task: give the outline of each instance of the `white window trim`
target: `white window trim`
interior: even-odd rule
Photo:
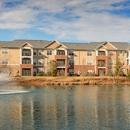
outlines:
[[[8,48],[2,48],[2,54],[8,54],[9,50]]]
[[[88,50],[87,52],[87,56],[92,56],[92,51]]]
[[[87,66],[88,65],[93,65],[93,64],[92,60],[87,60]],[[88,64],[89,62],[88,61],[92,61],[90,63],[92,64]]]
[[[38,56],[43,56],[42,55],[42,50],[38,50]],[[39,55],[39,54],[40,54],[41,55]]]
[[[36,56],[37,56],[37,50],[34,50],[33,53],[33,55]],[[34,55],[35,51],[36,53],[36,55]]]
[[[49,49],[47,50],[46,51],[47,56],[48,55],[52,55],[52,51],[53,50]]]
[[[74,50],[68,50],[68,55],[70,56],[74,56]]]
[[[37,65],[37,60],[38,59],[33,59],[33,65]],[[35,62],[36,64],[34,64]]]
[[[6,65],[10,63],[9,62],[7,58],[3,58],[2,61],[2,65]],[[7,62],[7,64],[4,63]]]
[[[68,65],[73,66],[74,66],[74,59],[69,59],[68,61]],[[73,61],[73,62],[72,63],[72,61]]]

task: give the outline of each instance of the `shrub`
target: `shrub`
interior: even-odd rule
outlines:
[[[36,76],[43,76],[43,73],[37,73]]]

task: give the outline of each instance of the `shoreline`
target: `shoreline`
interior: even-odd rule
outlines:
[[[130,81],[125,77],[115,77],[117,78],[102,76],[104,77],[83,77],[85,78],[81,77],[67,77],[63,76],[65,77],[9,77],[8,79],[4,80],[3,79],[0,83],[1,87],[3,84],[3,86],[8,85],[24,85],[22,86],[29,85],[40,85],[38,86],[49,85],[59,86],[68,85],[130,85]]]

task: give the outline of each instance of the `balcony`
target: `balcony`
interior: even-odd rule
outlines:
[[[22,52],[22,56],[31,56],[31,51],[28,49],[23,49]]]
[[[105,61],[98,61],[98,67],[106,67],[106,65]]]
[[[23,64],[31,64],[31,61],[27,61],[23,60],[22,63]]]
[[[57,61],[57,68],[65,68],[65,62],[63,61]]]
[[[65,55],[65,51],[61,50],[58,50],[56,54],[57,55]]]
[[[106,53],[103,51],[99,51],[98,54],[98,56],[106,56]]]
[[[31,56],[31,53],[22,53],[22,56]]]

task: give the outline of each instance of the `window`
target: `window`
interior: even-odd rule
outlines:
[[[69,73],[74,73],[74,69],[69,69]]]
[[[41,56],[42,54],[42,50],[38,50],[38,55]]]
[[[37,50],[34,50],[33,53],[33,55],[37,55]]]
[[[47,55],[52,55],[52,50],[47,50]]]
[[[67,53],[71,56],[75,55],[74,54],[74,51],[73,50],[69,50],[69,53]]]
[[[87,56],[92,56],[92,51],[87,51]]]
[[[8,54],[8,48],[2,48],[2,54]]]
[[[114,65],[114,60],[109,60],[109,65]]]
[[[46,59],[46,65],[49,65],[50,61],[50,59]]]
[[[92,65],[92,60],[87,60],[87,65]]]
[[[109,69],[109,73],[113,73],[113,70],[111,69]]]
[[[92,73],[92,70],[87,70],[87,73]]]
[[[8,59],[4,58],[6,59],[2,59],[2,64],[4,65],[8,64]]]
[[[117,51],[117,55],[119,56],[120,55],[120,51]]]
[[[37,68],[34,68],[34,76],[36,76],[37,70]]]
[[[121,61],[122,65],[125,65],[125,61]]]
[[[42,65],[42,59],[38,59],[38,65]]]
[[[38,73],[42,73],[43,72],[41,68],[38,68]]]
[[[109,54],[112,55],[114,54],[114,51],[109,51]]]
[[[122,56],[125,56],[125,51],[122,51]]]
[[[69,62],[68,62],[70,66],[73,66],[74,64],[74,60],[73,59],[69,59]]]
[[[29,60],[22,60],[22,64],[30,64],[32,62]]]
[[[35,65],[37,64],[37,60],[35,58],[33,61],[34,66]]]

